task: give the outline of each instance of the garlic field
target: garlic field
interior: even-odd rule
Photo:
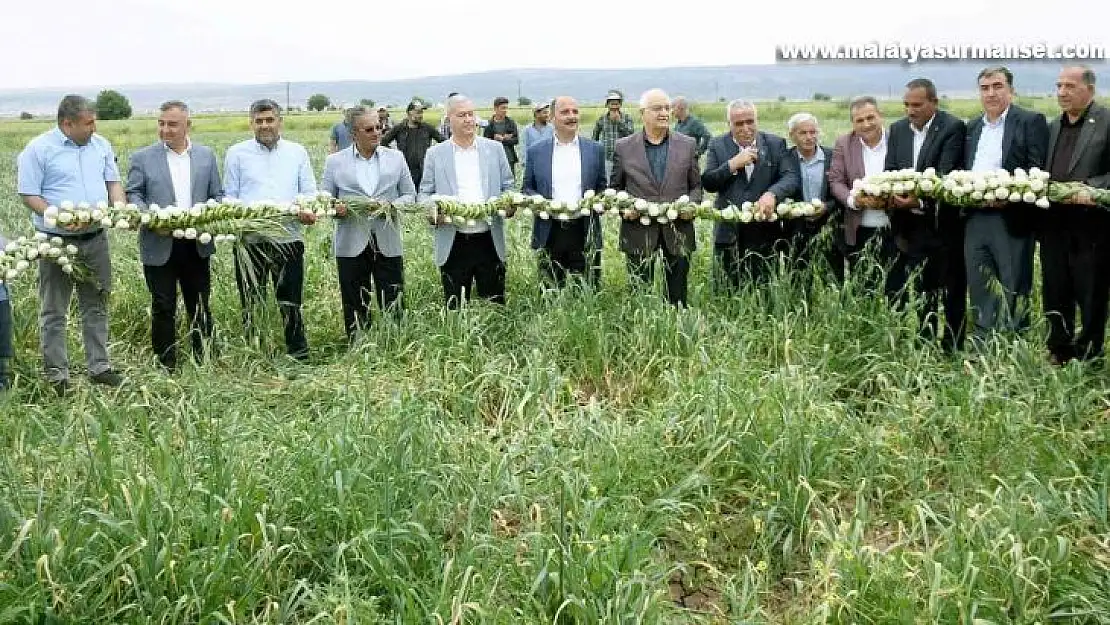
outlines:
[[[213,263],[216,358],[170,377],[159,372],[149,346],[149,302],[133,233],[113,232],[112,357],[130,381],[119,391],[94,388],[78,373],[70,396],[58,400],[39,375],[37,299],[33,274],[13,286],[17,387],[0,400],[0,623],[1110,623],[1110,452],[1106,371],[1047,363],[1042,314],[1027,339],[999,339],[976,357],[952,357],[918,340],[914,316],[891,313],[877,294],[826,284],[819,273],[779,273],[769,286],[722,298],[710,288],[711,231],[700,223],[687,311],[675,311],[660,293],[631,291],[616,240],[617,220],[607,221],[601,289],[542,293],[529,243],[530,223],[517,219],[509,229],[507,304],[445,312],[428,227],[414,220],[405,226],[405,318],[397,324],[375,315],[367,340],[347,350],[328,221],[308,228],[305,306],[311,360],[305,365],[286,358],[275,304],[258,346],[244,339],[229,246]],[[49,121],[0,121],[0,230],[10,237],[32,232],[15,193],[15,156]],[[223,151],[249,135],[244,115],[194,118],[193,140]],[[288,117],[286,137],[306,144],[320,178],[332,115]],[[98,124],[119,153],[122,172],[130,152],[156,140],[153,119]],[[820,102],[823,145],[849,129],[846,109]],[[809,104],[773,103],[760,118],[761,129],[785,135],[784,119]],[[75,314],[71,316],[70,359],[82,370],[83,356]],[[721,133],[724,105],[699,111]],[[901,116],[897,101],[884,104],[888,124]],[[976,102],[950,103],[970,116]]]

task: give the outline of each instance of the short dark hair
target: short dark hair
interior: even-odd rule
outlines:
[[[996,74],[1001,74],[1005,77],[1007,85],[1013,89],[1013,74],[1007,67],[999,65],[1000,66],[989,66],[980,71],[977,77],[977,82],[988,76]]]
[[[179,100],[169,100],[164,102],[160,106],[160,111],[163,112],[176,108],[188,114],[190,111],[186,103]]]
[[[508,98],[502,96],[495,98],[493,102],[493,106],[495,107],[499,106],[503,104],[505,105],[509,104]]]
[[[851,100],[849,104],[849,111],[851,112],[861,107],[869,104],[878,108],[877,100],[873,97],[868,95],[859,96]]]
[[[938,100],[935,84],[929,78],[914,78],[905,85],[906,89],[911,90],[921,88],[925,90],[927,99],[934,102]]]
[[[249,110],[249,114],[252,118],[259,113],[272,111],[279,116],[281,115],[281,107],[274,100],[266,98],[258,100],[252,103]]]
[[[94,103],[89,99],[79,95],[71,94],[63,97],[59,104],[57,114],[57,120],[59,124],[64,120],[73,121],[78,121],[82,113],[89,112],[96,114],[96,108]]]

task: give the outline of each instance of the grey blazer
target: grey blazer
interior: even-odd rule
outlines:
[[[457,185],[454,162],[454,141],[449,140],[431,147],[426,154],[418,198],[418,202],[431,209],[434,205],[431,201],[432,195],[457,196]],[[499,142],[478,136],[474,138],[478,149],[484,196],[488,199],[496,197],[513,188],[515,179],[502,146]],[[457,230],[454,225],[436,225],[435,230],[435,264],[442,267],[449,257]],[[504,233],[504,220],[494,215],[490,229],[496,251],[501,261],[505,263],[506,253]]]
[[[131,155],[126,190],[128,201],[144,209],[152,203],[163,207],[175,205],[174,190],[167,160],[165,144],[160,141],[137,151]],[[190,149],[192,193],[193,204],[205,202],[210,199],[222,200],[224,194],[216,158],[211,148],[193,143]],[[150,266],[162,266],[169,260],[173,245],[173,237],[159,235],[146,228],[142,228],[139,233],[139,246],[141,263]],[[214,251],[214,244],[203,245],[197,242],[198,252],[202,258],[208,258]]]
[[[1069,177],[1073,180],[1080,180],[1091,186],[1099,188],[1110,188],[1110,173],[1107,166],[1110,161],[1110,110],[1097,102],[1091,102],[1086,121],[1082,128],[1068,167]],[[1049,138],[1045,170],[1051,170],[1054,165],[1054,153],[1060,130],[1060,117],[1056,117],[1049,126]]]
[[[404,156],[400,151],[382,146],[376,149],[375,156],[378,160],[379,178],[375,189],[364,189],[358,179],[356,167],[356,149],[353,145],[328,156],[325,163],[322,189],[337,198],[372,198],[403,204],[413,204],[416,200],[416,190]],[[342,219],[337,219],[333,248],[335,257],[355,257],[362,253],[368,244],[372,232],[378,249],[385,257],[401,257],[403,249],[399,223],[380,217],[371,220],[361,216],[349,215]]]

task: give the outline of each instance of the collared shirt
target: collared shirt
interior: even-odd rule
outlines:
[[[749,147],[758,151],[758,134],[756,137],[749,145],[743,145],[738,142],[734,136],[731,137],[733,141],[741,151]],[[755,168],[755,163],[753,162],[746,164],[744,169],[748,182],[750,180]]]
[[[227,197],[236,198],[247,203],[257,201],[290,202],[301,194],[314,194],[317,190],[311,163],[307,152],[301,144],[280,138],[272,150],[252,138],[233,145],[228,149],[225,159],[225,184]]]
[[[655,144],[649,141],[646,132],[644,135],[644,141],[647,157],[653,176],[657,182],[662,183],[665,176],[668,157],[670,132],[664,135],[663,139],[659,144]]]
[[[66,200],[75,203],[86,202],[94,206],[99,202],[107,202],[109,198],[106,183],[119,182],[121,178],[111,144],[100,135],[94,133],[88,143],[80,147],[67,137],[59,128],[55,127],[30,141],[18,157],[17,190],[18,194],[41,196],[47,204],[58,207]],[[88,230],[72,232],[59,228],[47,228],[41,215],[31,210],[33,224],[36,230],[54,234],[76,234],[101,230],[100,224],[93,224]]]
[[[871,176],[884,171],[887,151],[887,136],[884,130],[879,142],[873,149],[863,141],[862,137],[858,139],[862,147],[865,176]],[[861,225],[868,228],[888,227],[890,223],[889,216],[883,211],[879,210],[863,209]]]
[[[463,147],[452,140],[453,154],[456,178],[457,199],[464,203],[480,203],[487,201],[483,189],[481,171],[480,154],[476,142],[469,147]],[[489,225],[483,220],[478,220],[475,226],[464,225],[458,227],[458,232],[469,233],[480,233],[489,229]]]
[[[337,144],[337,150],[342,150],[351,146],[353,140],[350,127],[344,122],[338,122],[332,128],[330,133],[331,139]]]
[[[1078,179],[1071,175],[1070,165],[1083,127],[1087,120],[1090,104],[1075,122],[1070,121],[1066,111],[1061,113],[1059,130],[1052,157],[1052,164],[1049,170],[1052,181],[1074,181]]]
[[[989,121],[986,114],[982,115],[983,125],[974,157],[972,163],[971,171],[993,171],[1002,167],[1003,159],[1003,144],[1005,124],[1009,109],[1009,106],[993,123]]]
[[[552,199],[558,201],[576,203],[582,198],[582,187],[580,142],[577,134],[570,143],[563,143],[555,137],[552,161]]]
[[[373,196],[377,188],[380,178],[381,160],[377,149],[369,158],[364,158],[353,144],[350,149],[352,150],[355,160],[355,170],[357,179],[360,185],[367,196]]]
[[[825,156],[823,150],[817,145],[814,155],[808,160],[804,158],[799,150],[798,155],[802,180],[803,199],[808,202],[816,198],[821,200],[821,192],[824,184]]]
[[[165,144],[167,164],[170,172],[174,195],[175,206],[182,208],[192,207],[191,155],[191,141],[188,140],[185,150],[179,154]]]
[[[527,151],[530,146],[546,138],[550,138],[554,136],[554,131],[553,124],[549,123],[537,128],[535,123],[526,126],[522,134],[522,162],[527,163]]]
[[[606,160],[612,162],[616,141],[621,138],[632,135],[634,131],[634,125],[631,116],[622,112],[618,121],[611,121],[607,110],[597,119],[593,132],[593,140],[601,142],[604,147]]]
[[[928,133],[935,118],[935,114],[919,131],[911,121],[909,125],[913,135],[913,167],[916,168],[919,161],[919,156]]]

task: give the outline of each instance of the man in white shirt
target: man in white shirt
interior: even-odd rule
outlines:
[[[472,224],[457,225],[449,223],[436,209],[434,196],[449,197],[464,203],[483,203],[512,189],[515,179],[501,143],[478,136],[474,104],[468,97],[456,94],[448,99],[444,110],[452,132],[450,140],[433,146],[427,152],[417,201],[429,208],[429,218],[435,229],[435,261],[440,270],[446,305],[452,310],[468,299],[473,286],[479,297],[497,303],[505,303],[505,269],[506,253],[503,218],[495,215],[488,220],[477,220]]]
[[[577,205],[587,189],[601,194],[606,187],[604,146],[600,143],[579,135],[579,111],[577,101],[567,95],[554,99],[554,136],[539,140],[528,148],[522,187],[523,193]],[[532,248],[539,251],[539,264],[541,281],[562,288],[569,274],[583,277],[595,287],[600,279],[602,236],[602,225],[598,214],[591,212],[590,216],[563,221],[534,218]]]
[[[209,302],[211,283],[210,258],[215,246],[185,239],[175,239],[167,232],[155,232],[144,227],[139,234],[139,246],[144,275],[151,297],[151,338],[153,351],[163,367],[172,372],[177,368],[176,329],[177,290],[179,286],[189,320],[189,335],[194,359],[203,359],[205,341],[211,339],[213,326]],[[146,210],[150,206],[189,208],[196,204],[224,198],[215,154],[208,147],[193,143],[190,138],[191,122],[187,105],[179,100],[163,103],[158,123],[159,141],[132,154],[126,189],[128,200]]]

